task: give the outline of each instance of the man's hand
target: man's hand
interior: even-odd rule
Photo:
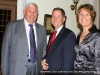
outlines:
[[[49,66],[46,62],[46,59],[43,59],[41,62],[42,67],[45,71],[46,70],[50,67]]]

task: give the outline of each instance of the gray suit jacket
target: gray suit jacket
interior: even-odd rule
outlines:
[[[7,74],[14,75],[26,75],[27,66],[28,60],[28,53],[29,55],[28,45],[26,33],[25,29],[24,20],[24,19],[21,20],[13,21],[8,24],[5,32],[3,41],[2,46],[1,62],[2,75],[9,75]],[[37,23],[36,24],[37,44],[37,73],[38,73],[37,75],[40,73],[41,67],[41,60],[44,55],[45,55],[46,41],[46,32],[45,27],[44,27],[41,25]]]

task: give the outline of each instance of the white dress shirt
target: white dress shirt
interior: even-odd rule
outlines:
[[[29,59],[30,57],[30,45],[29,32],[30,28],[29,24],[26,20],[25,18],[24,20],[26,33],[28,43],[29,55]],[[35,41],[36,47],[37,49],[37,40],[36,27],[34,22],[33,24],[33,28],[35,37]]]
[[[57,29],[56,38],[62,28],[63,26],[63,25]]]

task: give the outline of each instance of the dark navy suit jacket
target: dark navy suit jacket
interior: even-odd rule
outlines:
[[[70,30],[68,29],[64,26],[63,27],[57,36],[50,49],[48,55],[44,57],[49,65],[48,73],[50,70],[50,73],[59,73],[57,74],[64,75],[70,75],[66,72],[71,71],[72,71],[74,67],[74,62],[76,55],[74,48],[76,41],[76,37],[74,33]],[[51,39],[52,35],[51,35],[49,39],[48,46],[49,45],[49,43]],[[63,74],[59,74],[61,73],[63,73]],[[47,49],[48,47],[47,45]]]

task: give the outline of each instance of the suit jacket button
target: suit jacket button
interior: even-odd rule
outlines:
[[[29,55],[26,56],[29,57]]]
[[[27,65],[24,66],[27,67]]]

